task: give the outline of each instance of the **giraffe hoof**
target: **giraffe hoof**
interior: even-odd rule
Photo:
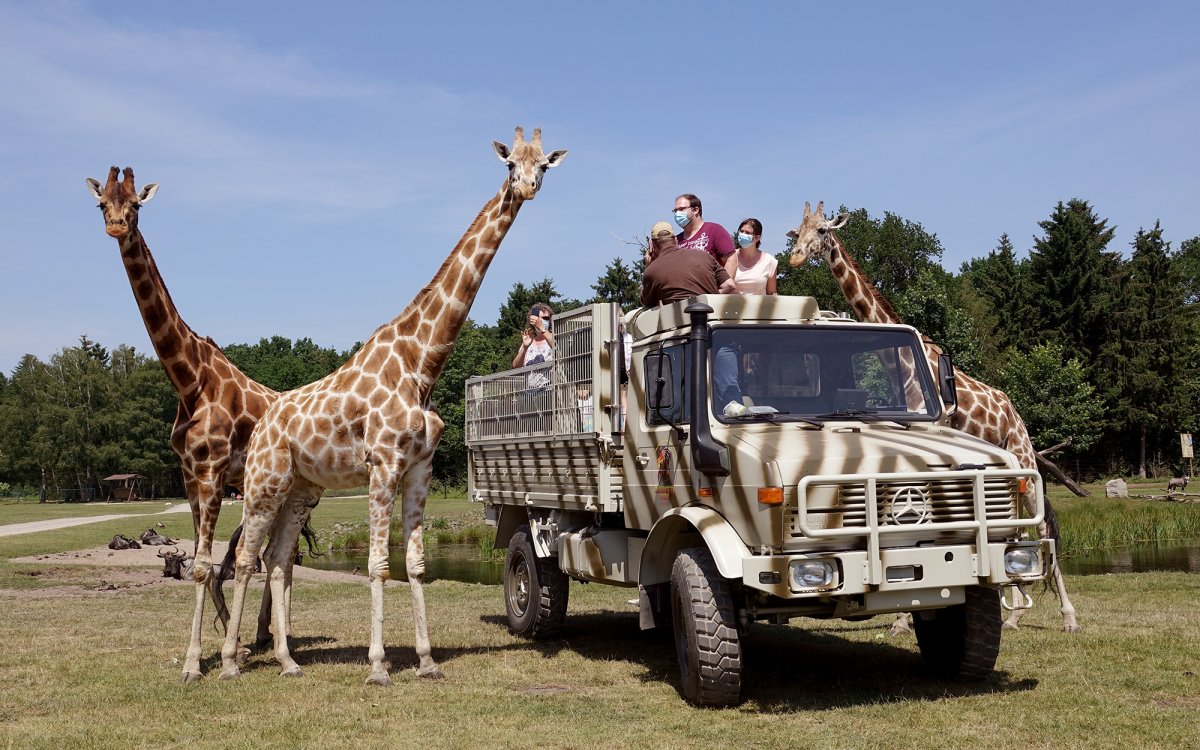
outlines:
[[[373,673],[366,679],[365,684],[381,687],[391,687],[393,683],[389,675],[385,672],[381,673]]]
[[[241,676],[240,670],[236,667],[231,667],[223,670],[220,674],[220,679],[227,680],[235,679]]]
[[[1016,624],[1005,621],[1001,625],[1003,631],[1016,631],[1020,628]]]
[[[1077,625],[1065,625],[1062,630],[1066,633],[1074,634],[1078,634],[1082,632],[1082,628]]]
[[[888,634],[889,637],[896,637],[905,634],[910,634],[914,631],[907,625],[893,624],[890,628]]]
[[[194,671],[184,671],[181,676],[181,682],[184,684],[192,683],[201,681],[203,676],[200,672]]]
[[[422,679],[437,680],[444,679],[445,675],[437,665],[421,669],[418,669],[416,673],[417,677]]]
[[[280,676],[285,677],[302,677],[303,673],[299,666],[295,665],[281,671]]]

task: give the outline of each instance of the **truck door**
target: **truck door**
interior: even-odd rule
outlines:
[[[627,474],[626,522],[632,528],[649,529],[657,518],[671,508],[687,504],[693,496],[691,484],[691,457],[687,435],[691,409],[696,407],[687,399],[687,343],[682,341],[654,345],[636,355],[630,376],[631,406],[627,436],[632,450],[634,471]]]

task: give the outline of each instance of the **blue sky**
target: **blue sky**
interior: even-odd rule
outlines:
[[[483,283],[471,317],[490,324],[514,283],[552,277],[563,296],[583,298],[612,258],[635,259],[628,240],[664,218],[681,191],[702,196],[706,218],[731,228],[748,215],[763,220],[765,249],[779,251],[807,201],[896,212],[939,236],[947,269],[987,253],[1005,231],[1023,256],[1057,201],[1083,197],[1118,230],[1112,248],[1126,252],[1136,230],[1160,220],[1172,246],[1199,234],[1200,6],[1194,3],[655,3],[318,3],[314,2],[102,3],[0,1],[0,149],[7,178],[0,182],[1,266],[0,371],[9,372],[27,351],[45,359],[85,334],[109,347],[125,343],[152,354],[117,252],[83,183],[87,176],[103,180],[110,165],[133,166],[139,182],[162,186],[140,216],[142,230],[185,321],[220,344],[247,343],[278,334],[344,350],[396,315],[424,285],[506,174],[489,141],[511,142],[513,126],[543,127],[546,148],[571,151],[561,167],[548,173],[539,197],[522,210]]]

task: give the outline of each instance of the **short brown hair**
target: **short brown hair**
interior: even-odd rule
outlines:
[[[676,200],[683,198],[689,201],[689,206],[697,210],[698,215],[702,216],[703,213],[701,200],[694,194],[682,194],[677,196]]]

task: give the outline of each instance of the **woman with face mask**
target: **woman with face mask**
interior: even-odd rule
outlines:
[[[776,295],[776,282],[777,260],[774,256],[761,250],[762,224],[755,218],[746,218],[739,226],[736,242],[739,250],[727,260],[725,268],[730,277],[734,281],[737,293],[745,295],[756,294]]]

